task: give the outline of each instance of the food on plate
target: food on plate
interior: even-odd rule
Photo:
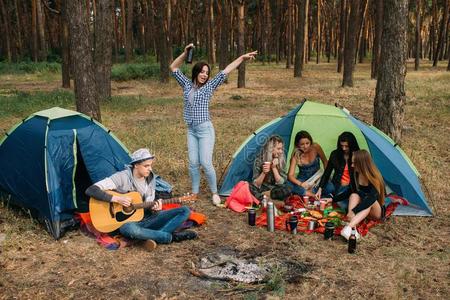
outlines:
[[[319,211],[311,210],[313,211],[309,211],[309,214],[313,217],[317,219],[322,219],[323,216],[322,215]]]
[[[329,215],[327,216],[332,217],[339,217],[339,218],[343,216],[338,212],[334,211],[331,212],[327,214]]]

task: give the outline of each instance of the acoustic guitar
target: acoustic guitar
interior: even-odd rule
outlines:
[[[148,202],[143,202],[141,195],[137,192],[131,192],[124,194],[112,191],[105,191],[112,195],[127,197],[131,199],[131,204],[128,208],[118,203],[101,201],[91,197],[89,201],[89,210],[93,226],[100,232],[107,233],[111,232],[119,228],[124,224],[131,222],[137,222],[142,220],[144,216],[144,208],[148,208],[150,209],[156,205],[156,201]],[[160,200],[162,204],[181,203],[196,199],[194,195],[188,195],[180,197]]]

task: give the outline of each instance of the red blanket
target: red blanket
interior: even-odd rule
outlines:
[[[395,201],[390,203],[386,208],[386,219],[390,217],[395,210],[399,204],[405,205],[409,204],[407,200],[398,196],[390,195],[389,197]],[[358,225],[357,229],[361,236],[364,236],[368,233],[369,229],[383,222],[382,220],[367,220],[367,219]],[[297,231],[302,232],[311,233],[313,232],[324,233],[325,229],[324,227],[319,227],[312,231],[307,229],[307,225],[309,221],[301,218],[299,220]],[[286,223],[291,214],[283,214],[283,215],[275,217],[275,228],[279,230],[287,230]],[[258,226],[267,226],[267,216],[265,212],[257,217],[256,224]],[[339,236],[343,226],[340,226],[335,229],[334,234]],[[295,208],[299,208],[294,198],[291,204]],[[281,210],[282,206],[279,207]]]

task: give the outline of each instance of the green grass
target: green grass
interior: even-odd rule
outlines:
[[[160,75],[160,68],[159,63],[125,63],[123,64],[115,64],[112,69],[111,78],[112,80],[121,81],[134,80],[138,80],[154,78],[158,78]],[[184,73],[188,70],[187,66],[183,66],[181,69]]]
[[[122,112],[134,112],[149,105],[157,105],[162,106],[175,105],[180,103],[180,99],[174,98],[151,98],[140,95],[135,96],[113,96],[110,102],[103,103],[105,106],[113,111]]]
[[[0,89],[0,105],[2,108],[0,111],[0,118],[7,118],[13,116],[23,118],[23,117],[40,110],[56,106],[69,109],[73,109],[75,103],[73,91],[60,90],[56,90],[49,92],[40,91],[36,92],[28,92],[13,90],[4,90]]]
[[[61,71],[61,65],[56,62],[28,62],[12,63],[0,62],[0,75],[9,74],[24,74],[47,73],[56,73]]]

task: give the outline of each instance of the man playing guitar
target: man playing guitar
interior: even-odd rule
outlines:
[[[157,243],[166,244],[196,238],[198,233],[187,230],[179,232],[174,232],[183,222],[187,220],[190,214],[190,210],[185,206],[168,210],[162,211],[161,199],[155,200],[156,177],[152,170],[152,165],[154,161],[154,156],[150,153],[148,149],[143,148],[134,152],[131,156],[132,159],[129,166],[124,170],[116,173],[90,186],[85,192],[87,196],[103,201],[118,203],[124,207],[129,207],[131,204],[131,199],[125,196],[115,195],[111,195],[105,191],[112,190],[122,193],[126,193],[134,191],[138,192],[142,197],[145,202],[154,202],[150,210],[146,210],[144,217],[140,222],[129,222],[122,225],[119,230],[122,235],[128,238],[141,240],[145,241],[143,246],[148,250],[152,250],[156,248]]]

